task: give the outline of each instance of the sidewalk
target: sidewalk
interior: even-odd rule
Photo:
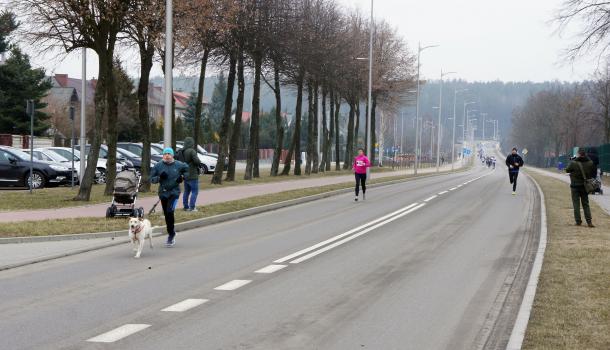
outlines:
[[[568,184],[570,183],[570,179],[568,173],[557,173],[542,169],[533,167],[527,167],[526,170],[530,170],[540,174],[560,180]],[[606,195],[590,195],[589,198],[595,201],[604,211],[610,215],[610,196]]]
[[[302,179],[259,184],[234,186],[209,189],[204,188],[199,191],[197,202],[198,206],[237,200],[260,195],[277,193],[291,190],[329,185],[354,181],[353,175],[343,175],[308,179],[305,175]],[[104,217],[109,203],[103,203],[73,208],[46,209],[27,211],[0,212],[0,222],[38,221],[42,220],[87,217]],[[373,179],[413,174],[413,169],[403,170],[372,174]],[[138,199],[137,206],[143,207],[147,213],[159,198],[155,196]],[[419,169],[418,173],[434,173],[436,168]],[[441,166],[441,171],[451,170],[451,164]],[[462,165],[456,161],[455,169],[459,169]],[[182,199],[180,198],[178,207],[182,207]]]

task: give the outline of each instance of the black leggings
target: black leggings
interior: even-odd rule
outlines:
[[[517,172],[515,172],[509,171],[509,178],[510,182],[513,186],[513,191],[516,191],[517,182],[517,178],[519,173]]]
[[[178,197],[172,196],[168,198],[161,198],[161,202],[165,219],[168,234],[170,239],[174,237],[175,235],[174,225],[175,221],[174,212],[178,201]]]
[[[362,187],[362,192],[365,193],[366,191],[366,174],[360,174],[356,173],[355,176],[356,182],[355,191],[355,195],[358,196],[359,194],[359,190],[360,184]]]

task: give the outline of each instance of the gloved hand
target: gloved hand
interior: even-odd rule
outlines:
[[[168,174],[166,172],[162,172],[159,177],[160,177],[161,180],[166,180],[168,178]]]
[[[179,176],[176,180],[176,183],[179,184],[183,182],[183,176]]]

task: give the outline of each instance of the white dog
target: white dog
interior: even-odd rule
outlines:
[[[129,221],[129,231],[128,236],[134,246],[133,251],[137,253],[133,256],[138,259],[141,255],[143,248],[145,239],[148,238],[150,243],[150,248],[153,249],[152,234],[152,226],[149,220],[141,218],[132,217]]]

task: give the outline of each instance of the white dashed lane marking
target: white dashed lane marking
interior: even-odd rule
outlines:
[[[234,280],[222,285],[215,288],[214,287],[215,290],[224,291],[230,291],[235,290],[248,284],[253,281],[251,280]]]
[[[91,338],[86,341],[90,342],[112,343],[138,332],[151,326],[147,324],[126,324],[122,326],[110,331],[95,337]]]
[[[204,299],[187,299],[185,300],[180,302],[163,309],[160,311],[169,312],[183,312],[203,304],[209,301],[210,300]]]
[[[424,200],[424,202],[428,202],[438,197],[437,195],[434,195]]]
[[[286,265],[281,265],[273,264],[265,267],[256,271],[255,272],[255,273],[266,274],[270,274],[278,271],[288,266]]]
[[[448,191],[441,191],[443,192],[439,192],[438,195],[442,195],[448,193]]]

